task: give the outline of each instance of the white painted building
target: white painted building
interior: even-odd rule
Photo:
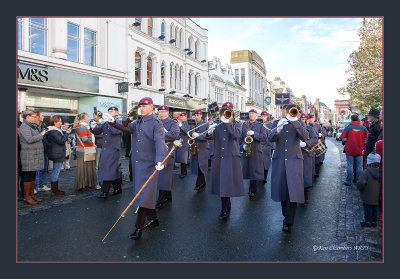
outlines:
[[[210,84],[209,88],[208,103],[217,102],[219,107],[221,108],[222,104],[226,102],[231,102],[234,106],[234,111],[245,111],[246,93],[246,89],[236,82],[234,78],[232,69],[230,65],[222,66],[219,58],[213,56],[213,59],[208,62],[209,74],[209,80]]]
[[[205,100],[208,95],[208,68],[207,63],[208,31],[187,18],[18,18],[18,110],[31,109],[42,111],[46,115],[57,114],[72,118],[78,113],[86,112],[92,115],[95,107],[100,111],[105,112],[109,106],[118,106],[121,112],[126,112],[143,97],[148,96],[152,97],[156,105],[169,105],[172,112],[179,110],[192,111],[199,108],[206,112]],[[120,82],[125,82],[125,89],[119,88]],[[134,86],[136,81],[140,81],[140,85]]]
[[[241,50],[239,51],[232,51],[231,54],[231,61],[230,61],[232,69],[234,72],[234,78],[240,85],[246,89],[246,104],[245,111],[255,108],[259,114],[265,107],[264,98],[267,96],[265,91],[266,79],[266,74],[267,72],[264,63],[262,59],[255,51],[251,50]]]
[[[137,104],[140,99],[147,96],[151,97],[156,105],[168,105],[172,113],[178,114],[182,111],[192,112],[196,109],[202,109],[205,113],[207,109],[205,101],[208,95],[208,69],[207,65],[208,35],[208,30],[202,28],[188,18],[130,18],[127,31],[128,37],[128,81],[132,84],[141,84],[137,86],[133,85],[129,88],[128,99],[128,109]]]
[[[126,56],[127,50],[126,19],[118,18],[109,19],[105,18],[18,18],[18,111],[33,109],[41,111],[46,115],[58,114],[63,116],[66,120],[71,120],[77,113],[86,112],[92,116],[95,107],[104,113],[111,106],[117,106],[123,112],[126,108],[124,94],[118,93],[118,83],[126,80],[127,61]]]

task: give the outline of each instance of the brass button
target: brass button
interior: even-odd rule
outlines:
[[[224,147],[221,148],[224,149]]]
[[[287,160],[286,157],[285,160]]]
[[[284,150],[287,151],[287,149]]]
[[[137,164],[139,161],[136,161]]]
[[[287,139],[286,142],[288,141]]]

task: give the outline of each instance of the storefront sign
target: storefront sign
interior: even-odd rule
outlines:
[[[29,84],[49,87],[54,88],[68,89],[81,91],[99,93],[99,78],[96,76],[81,73],[68,70],[46,67],[45,65],[44,67],[21,63],[18,63],[18,83],[25,84]]]
[[[179,98],[174,97],[166,96],[164,100],[164,104],[171,107],[179,108],[189,110],[193,110],[200,109],[204,111],[206,111],[206,104],[203,103],[198,101],[190,100],[192,99],[187,100]]]
[[[127,82],[119,82],[118,85],[118,93],[124,93],[129,91],[129,83]]]

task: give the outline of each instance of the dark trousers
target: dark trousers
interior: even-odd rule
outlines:
[[[152,220],[157,219],[156,209],[151,209],[140,207],[139,208],[137,218],[135,226],[139,229],[143,229],[143,227],[145,223],[145,219]]]
[[[304,188],[304,193],[305,201],[308,201],[309,200],[308,193],[308,189],[310,188]]]
[[[205,177],[200,168],[199,166],[198,171],[198,173],[196,181],[196,185],[200,185],[204,184],[204,185],[206,184],[205,179]]]
[[[159,190],[159,194],[158,198],[157,203],[163,203],[165,199],[173,200],[172,199],[172,193],[171,191]]]
[[[250,180],[249,188],[249,192],[256,193],[257,189],[257,186],[256,188],[257,184],[256,185],[257,181],[258,180]]]
[[[230,212],[231,208],[231,204],[230,197],[221,197],[221,211],[224,212]]]
[[[268,169],[264,169],[264,179],[266,182],[268,175]]]
[[[108,193],[111,186],[112,184],[114,191],[121,189],[121,183],[120,179],[115,179],[117,180],[109,181],[103,181],[102,185],[102,189],[101,189],[103,193]]]
[[[181,175],[187,175],[187,171],[186,164],[185,163],[181,163],[180,165],[181,169]]]
[[[319,175],[320,168],[320,164],[318,163],[316,163],[315,166],[316,175]]]
[[[373,205],[365,204],[364,202],[364,214],[365,222],[375,222],[376,224],[378,217],[378,210],[379,206],[377,205]]]
[[[132,166],[131,156],[129,156],[129,177],[130,181],[133,181]]]
[[[290,226],[293,225],[296,212],[297,203],[293,202],[290,202],[289,192],[287,186],[286,189],[286,201],[281,201],[282,214],[285,218],[284,219],[284,223]]]

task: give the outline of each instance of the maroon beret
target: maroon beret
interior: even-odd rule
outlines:
[[[268,115],[267,111],[262,111],[261,114],[261,116],[266,115]]]
[[[202,114],[202,111],[200,110],[195,110],[193,114],[195,115],[196,114]]]
[[[233,110],[234,107],[232,103],[230,102],[226,102],[221,106],[226,106],[232,108]]]
[[[153,100],[149,97],[144,97],[146,98],[143,98],[140,100],[138,105],[142,105],[153,104]]]
[[[180,116],[187,116],[187,113],[185,112],[181,112]]]
[[[166,110],[169,111],[169,107],[165,105],[161,105],[163,106],[158,107],[158,111],[162,110]]]
[[[109,106],[108,111],[113,110],[118,111],[118,107],[110,107]]]
[[[250,109],[249,112],[253,112],[256,113],[258,112],[254,109]]]

